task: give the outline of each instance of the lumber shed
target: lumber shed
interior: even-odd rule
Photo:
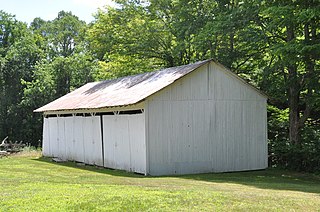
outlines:
[[[226,172],[265,169],[267,165],[267,96],[254,87],[250,85],[231,71],[214,60],[210,59],[186,65],[105,81],[88,83],[68,94],[34,111],[44,113],[43,134],[43,155],[116,169],[131,171],[147,175],[172,175],[213,172]]]

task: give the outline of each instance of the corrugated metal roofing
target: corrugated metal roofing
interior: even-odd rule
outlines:
[[[150,72],[137,75],[129,76],[112,80],[108,80],[100,82],[95,82],[89,83],[58,99],[46,105],[35,110],[35,112],[57,111],[68,110],[90,109],[94,109],[119,106],[123,106],[135,104],[171,84],[178,79],[184,76],[199,67],[211,61],[211,60],[197,62],[192,64],[169,68],[153,72]]]

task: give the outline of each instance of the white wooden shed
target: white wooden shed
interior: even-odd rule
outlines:
[[[212,59],[191,64],[107,81],[89,83],[62,97],[34,111],[44,113],[43,140],[43,156],[58,157],[67,160],[72,160],[112,168],[153,175],[167,175],[212,172],[223,172],[265,169],[267,165],[267,97],[226,68]]]

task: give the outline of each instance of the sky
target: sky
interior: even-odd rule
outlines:
[[[15,15],[17,20],[30,24],[34,18],[39,17],[45,20],[52,20],[57,17],[59,11],[63,10],[66,11],[71,11],[74,15],[78,16],[80,20],[87,21],[85,22],[89,23],[94,20],[92,14],[97,12],[97,8],[103,8],[104,5],[114,6],[115,4],[110,0],[0,0],[0,10],[2,10],[13,15]]]

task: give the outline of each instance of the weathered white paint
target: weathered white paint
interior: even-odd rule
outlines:
[[[129,122],[130,144],[130,153],[131,159],[130,157],[131,165],[131,170],[138,173],[142,173],[145,174],[146,172],[146,149],[145,128],[145,113],[140,114],[130,115],[128,117]]]
[[[125,170],[140,173],[145,173],[146,169],[146,163],[145,132],[145,119],[144,113],[139,114],[125,115],[103,115],[103,130],[104,152],[104,166],[106,167]]]
[[[75,161],[76,157],[75,147],[74,132],[74,117],[63,117],[63,119],[65,122],[65,130],[66,148],[66,155],[68,160]],[[50,117],[49,119],[51,119]]]
[[[65,121],[61,118],[56,118],[57,124],[57,147],[56,152],[57,150],[55,157],[60,157],[58,158],[66,159],[66,147],[65,130]]]
[[[149,98],[146,107],[148,114],[148,154],[149,169],[148,173],[152,175],[177,174],[208,172],[219,172],[263,169],[267,167],[266,113],[266,98],[262,95],[218,65],[212,62],[209,64],[201,67]]]
[[[73,135],[74,147],[73,151],[74,155],[74,160],[80,162],[84,162],[84,145],[83,124],[83,119],[86,117],[74,116],[74,121],[73,125],[74,129],[73,131],[74,133]]]
[[[43,156],[57,157],[68,160],[83,162],[90,164],[102,166],[103,162],[102,157],[102,142],[101,138],[100,117],[98,116],[87,117],[75,116],[70,117],[56,117],[44,118],[43,141]]]
[[[108,116],[103,116],[103,136],[104,146],[104,165],[105,167],[121,169],[126,170],[130,170],[130,151],[128,125],[128,121],[126,116],[119,116],[112,115]]]
[[[139,114],[127,115],[103,115],[104,137],[104,149],[102,149],[101,116],[82,116],[54,117],[44,118],[43,139],[43,155],[53,157],[58,157],[64,159],[102,166],[105,161],[105,167],[121,169],[142,173],[146,173],[146,157],[145,122],[144,113]],[[141,109],[141,107],[131,106],[133,107],[122,107],[123,111]],[[116,111],[121,108],[113,108],[113,110],[106,110],[101,112]],[[102,158],[104,153],[105,159]]]
[[[58,130],[57,121],[57,117],[53,117],[53,118],[48,120],[50,128],[49,133],[49,145],[50,147],[49,152],[49,156],[53,157],[57,157],[59,153],[58,140],[57,142],[58,136]]]
[[[118,169],[154,175],[236,171],[262,169],[267,168],[267,120],[266,97],[248,85],[222,66],[214,62],[210,62],[185,76],[139,103],[131,106],[95,109],[91,110],[56,111],[44,114],[58,114],[108,112],[144,109],[145,113],[129,115],[117,115],[58,117],[44,118],[43,152],[44,156],[61,157],[68,160],[73,160]],[[103,140],[101,129],[101,116],[103,124]]]
[[[49,120],[48,118],[44,118],[43,121],[43,130],[42,147],[42,154],[46,156],[51,156],[50,151],[50,147],[49,132],[50,128],[49,124]]]
[[[100,121],[100,117],[98,116],[93,116],[91,117],[86,117],[84,120],[83,128],[84,142],[84,162],[87,164],[92,164],[100,166],[103,166],[102,151],[101,130]]]

